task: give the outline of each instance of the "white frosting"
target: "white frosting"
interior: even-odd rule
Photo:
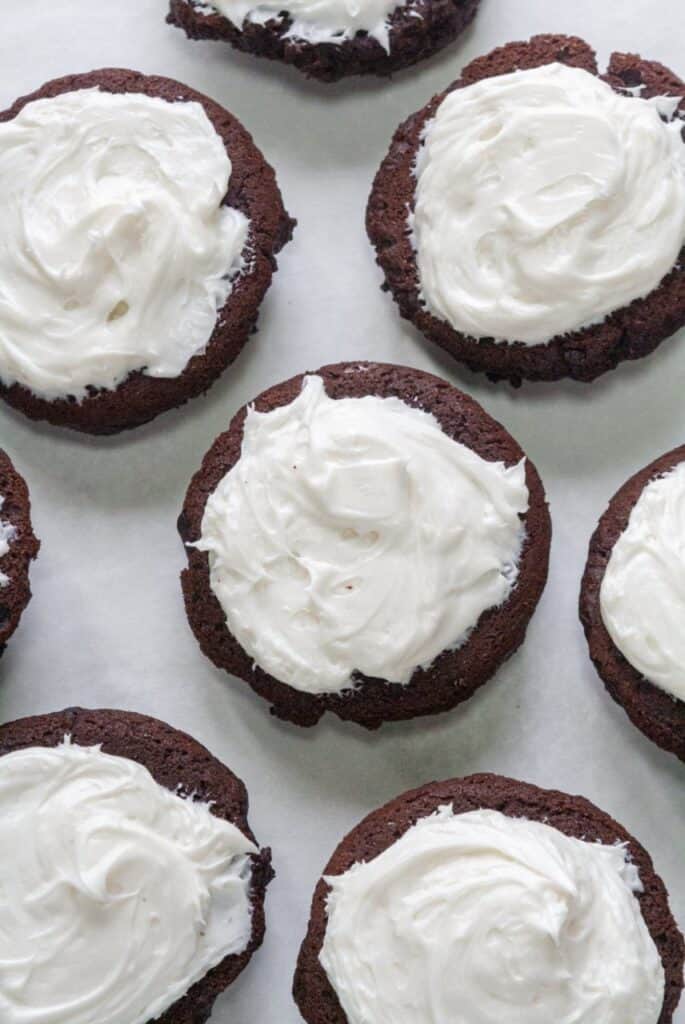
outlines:
[[[681,136],[682,120],[662,121],[658,112],[674,114],[678,101],[636,99],[616,93],[609,85],[584,70],[553,64],[483,80],[448,94],[427,126],[424,145],[418,153],[415,212],[411,219],[422,297],[429,311],[468,336],[537,344],[603,320],[607,315],[654,290],[675,265],[685,240],[685,145]]]
[[[250,857],[257,849],[231,824],[210,814],[209,806],[179,797],[156,783],[146,769],[134,762],[66,742],[58,748],[33,747],[0,757],[0,845],[2,916],[0,931],[0,1019],[6,1024],[142,1024],[160,1015],[226,956],[244,951],[251,935]]]
[[[389,26],[388,19],[394,10],[406,4],[409,0],[333,0],[288,0],[285,6],[282,0],[211,0],[210,6],[227,18],[237,28],[242,30],[245,20],[263,25],[274,19],[279,20],[282,11],[287,11],[292,22],[284,37],[301,39],[312,44],[325,43],[339,44],[354,37],[359,32],[363,32],[377,40],[386,52],[390,52]]]
[[[0,519],[0,559],[4,557],[9,552],[10,544],[15,538],[17,532],[15,527],[10,523]],[[10,577],[6,574],[0,571],[0,589],[7,587],[10,582]],[[4,496],[0,496],[0,511],[4,504],[5,500]]]
[[[329,878],[328,921],[320,959],[350,1024],[617,1024],[658,1024],[665,990],[664,968],[633,893],[642,891],[637,870],[627,861],[625,847],[585,843],[538,822],[509,818],[496,811],[482,810],[455,816],[448,806],[419,822],[371,862],[358,864],[342,875]]]
[[[249,224],[242,212],[222,205],[232,168],[224,145],[199,102],[170,102],[136,93],[118,94],[88,89],[31,102],[13,119],[0,125],[0,379],[7,385],[18,382],[44,398],[83,397],[88,387],[114,388],[134,370],[156,377],[175,377],[183,371],[192,356],[204,350],[242,262]]]
[[[444,433],[435,417],[394,398],[328,398],[321,377],[307,376],[301,394],[289,404],[263,414],[250,408],[245,423],[241,457],[207,500],[198,547],[209,553],[211,586],[225,612],[228,628],[258,665],[283,682],[309,693],[339,692],[354,685],[353,672],[406,684],[417,667],[430,664],[442,650],[462,644],[484,611],[505,601],[515,583],[524,530],[520,518],[529,506],[524,461],[511,467],[485,460]]]
[[[601,585],[600,604],[603,622],[614,643],[634,668],[650,681],[673,696],[685,701],[685,515],[685,463],[680,463],[673,471],[650,482],[643,490],[631,512],[627,528],[614,544]]]

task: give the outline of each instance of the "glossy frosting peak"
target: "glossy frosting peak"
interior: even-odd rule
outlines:
[[[490,809],[455,815],[448,806],[419,822],[373,860],[355,865],[343,875],[329,878],[328,919],[320,960],[351,1024],[618,1024],[658,1024],[664,999],[665,979],[659,953],[644,921],[635,893],[642,890],[637,870],[627,860],[625,847],[582,842],[539,822],[510,818]]]
[[[96,89],[85,89],[33,101],[0,127],[0,379],[6,385],[19,383],[43,398],[84,397],[87,387],[114,388],[135,370],[166,378],[180,375],[191,358],[204,349],[214,330],[217,314],[231,290],[231,278],[240,270],[249,224],[242,212],[222,205],[232,168],[223,142],[199,102],[170,102],[138,93],[114,94]]]
[[[352,686],[354,671],[398,683],[407,683],[416,667],[430,664],[442,650],[462,644],[484,611],[505,601],[516,582],[524,530],[520,517],[529,508],[524,461],[511,467],[488,461],[446,435],[434,416],[393,397],[328,398],[321,377],[309,376],[295,401],[268,412],[247,411],[240,459],[221,481],[206,503],[198,547],[209,553],[211,586],[226,614],[228,628],[260,667],[292,686],[310,693],[339,692]]]
[[[250,855],[257,849],[235,826],[211,814],[207,805],[179,797],[156,783],[148,771],[137,762],[66,742],[59,747],[23,749],[0,757],[0,862],[2,866],[2,922],[0,928],[0,1021],[11,1024],[144,1024],[160,1015],[227,955],[241,953],[248,945],[252,929],[249,891],[251,874]]]
[[[652,481],[646,486],[632,509],[627,528],[615,543],[605,571],[600,592],[600,603],[603,622],[613,641],[633,667],[650,681],[673,696],[685,702],[685,463],[681,463],[671,472]]]
[[[429,311],[466,335],[534,345],[604,320],[608,314],[651,292],[674,267],[685,240],[685,150],[680,119],[667,122],[659,115],[673,115],[678,101],[624,96],[590,72],[557,63],[482,80],[448,94],[425,129],[424,144],[417,155],[415,209],[412,222],[421,294]]]

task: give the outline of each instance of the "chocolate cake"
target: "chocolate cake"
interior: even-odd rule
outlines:
[[[30,564],[38,555],[40,544],[33,532],[30,513],[31,509],[28,489],[24,480],[16,470],[7,454],[0,449],[0,523],[9,528],[3,531],[7,536],[8,551],[0,557],[0,575],[2,579],[0,590],[0,656],[4,651],[7,643],[19,624],[23,612],[31,598],[29,579]]]

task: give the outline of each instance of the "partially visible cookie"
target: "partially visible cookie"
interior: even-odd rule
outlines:
[[[363,0],[358,4],[339,4],[329,0],[316,3],[311,0],[294,0],[288,8],[279,6],[277,0],[251,5],[249,0],[214,0],[210,3],[193,0],[171,0],[168,22],[183,29],[189,38],[225,40],[238,50],[290,64],[309,77],[331,83],[350,75],[388,75],[430,57],[455,39],[475,17],[480,0],[413,0],[398,4],[390,0]]]
[[[31,418],[95,434],[109,434],[137,426],[207,390],[239,353],[255,329],[259,307],[276,269],[276,254],[290,238],[294,223],[286,213],[273,171],[239,120],[212,100],[174,80],[123,69],[104,69],[51,81],[0,114],[0,155],[7,153],[0,188],[4,242],[0,259],[0,397]]]
[[[7,846],[2,871],[6,918],[0,943],[17,950],[30,940],[25,956],[37,958],[29,979],[25,979],[20,1008],[15,1007],[5,967],[0,965],[0,993],[8,998],[6,1024],[49,1018],[57,1024],[83,1024],[96,1018],[104,1024],[125,1018],[132,1024],[206,1024],[216,998],[236,979],[264,938],[264,894],[272,875],[269,849],[258,850],[247,820],[248,800],[244,784],[195,740],[158,720],[129,712],[75,708],[0,725],[0,834],[11,828],[23,842],[24,870],[18,874]],[[26,903],[21,897],[36,875],[43,884]],[[71,955],[82,965],[77,977],[63,969]],[[17,807],[16,785],[23,784],[23,803]],[[238,947],[217,961],[217,949]],[[215,961],[211,969],[203,969],[202,955]],[[49,787],[50,801],[41,798],[43,786]],[[72,879],[77,900],[63,879]],[[53,929],[39,926],[47,916]],[[80,957],[87,940],[90,956]],[[121,932],[128,920],[129,935]],[[140,1015],[150,1007],[149,1019]]]
[[[399,126],[375,179],[367,208],[367,230],[389,289],[403,317],[470,369],[518,384],[524,379],[590,381],[626,360],[644,357],[685,324],[685,143],[682,137],[685,85],[678,75],[658,63],[633,55],[615,53],[601,76],[593,49],[579,37],[541,35],[502,46],[469,64],[455,82]]]
[[[625,829],[585,799],[493,775],[478,776],[431,783],[404,794],[367,816],[338,846],[315,889],[308,931],[300,952],[294,983],[294,998],[307,1024],[358,1024],[363,1018],[395,1021],[505,1020],[622,1024],[670,1024],[683,988],[684,942],[669,908],[667,892],[646,851]]]
[[[314,725],[326,711],[368,727],[448,710],[471,696],[520,645],[546,582],[551,528],[543,486],[534,467],[511,436],[473,400],[440,378],[411,368],[375,363],[341,363],[299,376],[269,389],[236,415],[226,432],[218,437],[190,485],[178,524],[189,562],[181,577],[188,619],[203,651],[215,664],[242,679],[271,704],[275,715],[303,726]]]
[[[625,483],[611,500],[591,540],[580,596],[580,614],[593,663],[613,699],[623,707],[635,725],[655,743],[685,761],[685,659],[683,652],[685,605],[681,584],[685,573],[685,447],[680,447],[655,460]]]
[[[7,643],[19,624],[22,614],[31,599],[29,576],[30,563],[38,556],[40,544],[34,534],[31,521],[31,506],[28,488],[24,480],[16,470],[7,454],[0,449],[0,656],[4,651]]]

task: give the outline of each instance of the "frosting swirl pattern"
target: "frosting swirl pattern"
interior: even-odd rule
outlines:
[[[416,164],[415,210],[411,220],[422,299],[430,312],[465,335],[535,345],[604,320],[610,313],[651,292],[674,267],[685,241],[685,148],[681,119],[672,119],[679,100],[648,100],[619,94],[590,72],[557,63],[482,80],[448,94],[427,126]]]
[[[296,400],[264,414],[250,408],[245,421],[241,456],[207,500],[198,548],[209,553],[210,584],[226,615],[228,628],[259,666],[283,682],[308,693],[340,692],[353,686],[354,671],[396,683],[407,683],[416,667],[430,664],[445,648],[460,646],[485,610],[505,602],[516,582],[524,529],[520,516],[529,508],[524,459],[514,467],[486,460],[445,434],[434,416],[392,397],[328,398],[321,377],[308,375]]]
[[[12,119],[0,125],[0,379],[5,385],[20,384],[43,398],[83,397],[89,387],[112,389],[138,369],[155,378],[180,376],[190,359],[204,349],[242,263],[249,225],[244,213],[223,204],[232,168],[224,145],[199,102],[170,102],[138,93],[113,94],[95,89],[84,89],[30,102]]]
[[[421,820],[392,845],[368,863],[358,863],[342,875],[329,878],[328,919],[320,960],[351,1024],[504,1024],[657,1024],[664,1001],[665,977],[659,953],[644,921],[635,893],[642,890],[638,874],[622,846],[604,846],[571,838],[549,826],[487,809],[456,815],[447,806]]]
[[[3,916],[0,931],[0,1017],[4,1024],[145,1024],[165,1011],[222,959],[247,948],[252,930],[249,891],[251,874],[250,855],[258,850],[233,824],[213,816],[206,805],[186,800],[158,785],[144,767],[130,760],[66,742],[57,748],[32,747],[0,757],[0,851]]]
[[[681,463],[669,473],[652,481],[645,487],[632,510],[627,527],[615,543],[606,567],[600,590],[600,609],[603,622],[614,643],[634,668],[651,682],[674,697],[685,701],[685,560],[685,463]]]

